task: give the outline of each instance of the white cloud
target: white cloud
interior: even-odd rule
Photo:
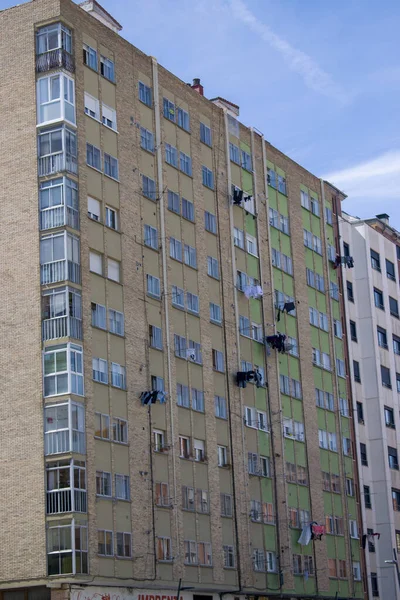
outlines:
[[[311,89],[321,94],[335,99],[342,104],[347,104],[350,100],[350,94],[346,93],[332,78],[329,74],[322,69],[314,60],[314,59],[301,50],[294,47],[285,40],[272,31],[269,26],[260,21],[250,11],[242,0],[228,0],[234,16],[255,32],[259,34],[261,38],[281,54],[283,58],[292,70],[298,73],[303,79],[306,85]]]
[[[346,193],[351,198],[355,198],[374,199],[375,202],[379,202],[383,198],[390,198],[392,199],[400,197],[400,150],[392,150],[372,159],[342,170],[326,174],[324,178]]]

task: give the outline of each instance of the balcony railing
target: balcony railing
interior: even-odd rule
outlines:
[[[40,73],[52,70],[58,68],[63,68],[72,73],[74,73],[75,69],[75,65],[73,56],[61,48],[59,48],[36,56],[36,72]]]
[[[46,432],[45,437],[45,454],[48,455],[58,454],[72,452],[83,454],[85,453],[85,433],[79,431],[66,429],[64,430]],[[71,437],[72,439],[72,446],[71,443]]]
[[[79,211],[69,206],[58,206],[53,208],[42,209],[40,213],[40,230],[46,230],[59,227],[66,225],[74,229],[79,230]]]
[[[42,325],[42,338],[44,341],[66,337],[71,337],[77,339],[82,339],[82,320],[75,317],[62,316],[49,319],[43,320]]]
[[[41,284],[43,285],[55,283],[67,280],[80,285],[81,278],[80,271],[80,265],[64,259],[57,261],[46,263],[41,265]]]
[[[47,514],[54,514],[72,512],[76,512],[87,513],[87,499],[86,490],[78,490],[67,488],[60,490],[55,490],[47,491],[47,503],[46,510]]]
[[[78,169],[76,156],[71,155],[70,153],[61,151],[57,153],[45,156],[38,157],[38,173],[39,177],[52,175],[66,171],[75,174],[77,174]]]

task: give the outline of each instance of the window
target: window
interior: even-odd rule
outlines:
[[[217,448],[218,467],[226,467],[228,464],[228,456],[227,447],[225,446],[218,445]]]
[[[345,417],[349,417],[350,416],[349,411],[348,401],[347,398],[341,397],[339,397],[339,404],[340,412],[341,416]]]
[[[396,384],[397,392],[400,393],[400,374],[398,373],[396,373]]]
[[[140,128],[141,140],[141,148],[145,150],[153,153],[154,151],[154,136],[152,132],[143,127]]]
[[[114,442],[123,443],[127,444],[128,440],[128,422],[125,420],[120,418],[114,417],[112,425],[113,439]]]
[[[351,439],[346,437],[343,437],[342,439],[343,451],[344,455],[347,456],[351,456],[352,454],[352,446]]]
[[[372,596],[375,597],[379,597],[378,578],[377,573],[375,573],[371,572],[371,582]]]
[[[192,409],[199,412],[204,412],[204,392],[201,390],[197,390],[199,389],[192,388],[191,393],[192,391]]]
[[[187,358],[186,353],[187,346],[186,343],[186,338],[182,336],[175,334],[174,339],[175,355],[178,357],[186,359]]]
[[[176,118],[175,111],[175,104],[166,98],[163,98],[163,111],[164,117],[173,122],[175,122]]]
[[[116,363],[111,363],[111,385],[118,388],[122,389],[126,389],[126,380],[125,367],[122,366]]]
[[[195,541],[192,541],[184,540],[184,546],[185,558],[184,560],[185,564],[197,564],[197,545]]]
[[[333,282],[331,282],[330,285],[330,294],[331,298],[338,301],[339,299],[339,289],[337,284]]]
[[[346,377],[345,365],[344,361],[340,359],[336,359],[336,367],[337,375],[344,378]]]
[[[337,578],[338,574],[337,573],[337,564],[336,559],[329,559],[328,557],[328,565],[329,577],[332,578]]]
[[[361,402],[357,402],[356,405],[357,413],[357,417],[358,421],[360,424],[364,424],[364,420],[363,405]]]
[[[253,552],[253,567],[256,572],[265,572],[266,568],[264,551],[260,549],[254,549]]]
[[[103,273],[103,260],[102,255],[94,252],[90,251],[89,255],[89,259],[90,271],[97,274],[102,275]]]
[[[47,561],[48,575],[55,575],[73,573],[88,573],[88,569],[87,548],[88,544],[87,539],[87,527],[70,524],[62,526],[57,526],[49,527],[47,534]]]
[[[170,257],[181,262],[182,262],[182,242],[172,237],[170,237]]]
[[[371,249],[370,252],[371,260],[371,264],[372,268],[378,271],[381,271],[380,262],[380,254],[375,251]]]
[[[118,180],[118,160],[114,157],[108,154],[104,153],[104,174],[114,179]]]
[[[107,263],[107,278],[117,282],[120,282],[120,262],[108,258]]]
[[[301,206],[308,210],[310,210],[310,199],[308,193],[308,192],[301,190],[300,195],[301,193]]]
[[[211,543],[207,542],[198,542],[197,544],[198,564],[200,565],[207,566],[211,566],[212,564],[212,558]]]
[[[45,423],[45,455],[51,455],[71,451],[85,454],[85,411],[82,404],[69,401],[64,403],[58,403],[54,405],[46,405],[44,409]]]
[[[157,200],[156,193],[156,188],[155,181],[152,179],[144,175],[142,175],[142,191],[143,195],[152,200]]]
[[[377,326],[378,345],[383,348],[388,349],[387,336],[386,328],[385,330],[384,328]]]
[[[364,498],[364,502],[365,508],[370,509],[372,508],[371,495],[370,490],[370,486],[365,486],[364,484],[363,488]]]
[[[100,71],[101,75],[112,82],[115,82],[114,63],[114,62],[107,58],[101,55],[100,56]]]
[[[398,336],[394,335],[393,336],[393,349],[395,354],[400,355],[400,339]]]
[[[194,439],[193,441],[194,455],[194,460],[197,462],[204,462],[205,458],[205,444],[203,440]],[[207,511],[209,510],[205,511],[203,512],[209,512]]]
[[[179,436],[179,441],[180,455],[178,455],[182,458],[189,459],[191,455],[191,450],[190,439],[187,437],[183,436]]]
[[[190,156],[185,154],[181,150],[179,160],[179,167],[181,171],[187,175],[191,176],[192,174],[192,160]]]
[[[83,381],[83,354],[82,347],[69,343],[60,345],[44,348],[44,396],[46,397],[69,393],[84,396]]]
[[[173,146],[167,143],[165,145],[165,159],[167,163],[175,167],[178,167],[178,160],[177,149]]]
[[[357,524],[356,520],[351,520],[353,519],[349,520],[349,529],[350,537],[354,539],[358,539],[358,531]]]
[[[109,415],[99,413],[95,413],[95,436],[100,438],[110,440],[110,419]]]
[[[212,143],[212,139],[211,130],[208,126],[202,123],[200,123],[200,141],[205,144],[211,147]]]
[[[131,534],[123,532],[116,532],[117,544],[117,557],[131,558]]]
[[[324,430],[319,429],[319,447],[324,449],[328,449],[328,436],[326,431]]]
[[[118,230],[118,219],[117,212],[116,210],[109,207],[106,207],[106,220],[105,225],[115,230]]]
[[[190,407],[190,405],[189,388],[186,386],[182,384],[177,384],[177,405],[180,406],[188,408]]]
[[[302,555],[297,554],[293,554],[293,574],[296,575],[300,575],[303,573],[302,566]]]
[[[354,480],[349,478],[346,478],[346,494],[351,497],[354,497],[355,495],[355,489]]]
[[[217,232],[217,226],[216,219],[215,215],[207,211],[206,210],[204,214],[205,220],[205,229],[211,233],[216,234]]]
[[[199,312],[199,297],[196,295],[189,292],[187,292],[186,296],[187,306],[187,310],[193,313],[198,314]]]
[[[195,501],[195,491],[194,487],[182,486],[182,508],[185,510],[192,511],[194,512],[196,508]],[[197,490],[200,491],[201,493],[201,490]]]
[[[399,319],[398,303],[399,302],[395,299],[389,296],[389,302],[390,314],[395,317]]]
[[[328,440],[329,450],[336,452],[338,451],[337,446],[337,437],[336,433],[328,432]]]
[[[87,164],[92,167],[98,170],[101,170],[101,154],[100,149],[96,147],[91,144],[87,143],[86,146],[87,150],[86,154],[87,160]]]
[[[190,124],[189,113],[183,109],[179,107],[177,109],[177,122],[178,126],[179,126],[187,131],[190,131]]]
[[[242,249],[244,249],[244,234],[243,230],[239,229],[236,227],[234,227],[234,245]]]
[[[397,449],[392,447],[388,446],[388,456],[389,466],[390,468],[395,470],[399,470],[398,456]]]
[[[319,217],[320,215],[320,206],[318,200],[314,198],[310,197],[310,205],[311,211],[315,216]]]
[[[186,199],[182,197],[182,216],[186,219],[190,221],[194,222],[194,207],[193,203]]]
[[[40,218],[40,230],[51,229],[65,224],[70,226],[75,229],[79,229],[79,215],[78,186],[76,182],[66,177],[59,177],[59,178],[47,180],[40,183],[39,192]],[[42,134],[39,139],[44,139],[45,134]],[[53,157],[45,157],[47,158],[51,161]],[[48,153],[48,148],[43,151]],[[51,133],[47,135],[51,138]]]
[[[384,304],[383,295],[382,291],[374,287],[374,300],[375,306],[382,310],[384,310]]]
[[[85,92],[84,95],[84,112],[89,116],[95,119],[100,120],[100,108],[98,99]]]
[[[120,474],[115,474],[115,495],[117,499],[130,500],[130,480],[129,476]]]
[[[219,324],[222,322],[221,309],[222,308],[218,305],[210,302],[209,307],[210,305],[210,321],[214,323]]]
[[[152,92],[150,87],[143,83],[143,82],[139,81],[138,87],[139,89],[139,100],[145,104],[150,107],[152,106]]]
[[[360,454],[361,464],[364,466],[368,466],[367,451],[366,446],[364,443],[360,443]]]
[[[342,324],[340,320],[334,319],[333,322],[334,331],[334,335],[340,339],[342,339],[343,335]]]
[[[97,72],[98,68],[97,51],[88,45],[87,44],[83,44],[83,61],[85,65],[91,68]]]
[[[350,326],[350,333],[352,341],[357,342],[357,336],[356,323],[353,321],[351,319],[349,324]]]
[[[160,298],[160,279],[151,275],[147,274],[146,276],[147,292],[148,295],[156,298]]]
[[[179,308],[183,308],[185,307],[184,302],[184,291],[183,289],[176,286],[172,286],[172,304],[177,307]]]
[[[360,368],[359,362],[354,360],[353,361],[353,369],[354,379],[356,382],[361,383]]]
[[[230,545],[224,545],[223,547],[224,563],[224,568],[235,568],[235,560],[234,547]]]
[[[250,328],[250,321],[247,317],[241,316],[239,316],[239,333],[244,336],[249,337],[251,333]]]
[[[382,384],[383,386],[391,389],[391,382],[390,369],[381,365],[381,376]]]
[[[257,241],[255,237],[251,236],[248,234],[246,234],[246,242],[247,252],[252,255],[257,257],[258,256],[257,247]]]
[[[168,507],[168,509],[171,505],[169,495],[169,488],[168,483],[161,482],[155,484],[155,503],[157,506]]]
[[[178,194],[170,190],[168,190],[168,209],[178,214],[180,214],[180,198]]]
[[[106,329],[106,307],[102,305],[94,303],[91,303],[92,325],[94,327],[98,327],[102,329]]]
[[[36,54],[38,55],[46,53],[53,50],[62,49],[71,54],[72,52],[72,37],[70,29],[60,23],[55,23],[39,29],[36,34]]]
[[[239,147],[231,142],[230,141],[229,146],[230,160],[235,163],[239,165],[240,165],[240,152]]]
[[[222,352],[215,349],[212,349],[212,353],[213,369],[220,372],[224,372],[224,359],[223,354]]]
[[[184,263],[189,266],[193,268],[197,268],[197,253],[196,248],[190,246],[186,244],[184,246]]]
[[[219,418],[226,419],[227,417],[227,413],[226,400],[224,397],[215,395],[214,399],[215,409],[215,416]]]
[[[152,249],[158,250],[158,229],[149,225],[144,225],[144,244],[149,247],[154,248]]]
[[[155,452],[163,452],[166,448],[167,450],[165,443],[165,432],[157,429],[153,429],[153,447]]]
[[[348,281],[346,281],[347,297],[349,301],[354,303],[353,285],[352,282]]]
[[[71,123],[75,124],[75,97],[74,80],[68,76],[62,73],[58,73],[43,77],[37,80],[37,110],[38,124],[50,123],[56,121],[65,119]]]
[[[393,281],[396,281],[395,271],[395,267],[394,263],[393,263],[387,259],[386,260],[386,271],[387,277]]]
[[[211,170],[204,166],[202,166],[202,181],[203,185],[211,189],[214,189],[214,180],[213,173]]]
[[[102,556],[113,556],[113,532],[104,530],[98,530],[98,554]]]
[[[325,215],[326,223],[330,225],[334,224],[333,223],[333,216],[331,208],[325,207]]]
[[[149,341],[150,347],[157,349],[161,349],[161,351],[163,347],[162,338],[162,332],[161,328],[151,325],[149,325]]]
[[[115,109],[112,108],[108,106],[103,103],[102,108],[102,123],[106,126],[116,131],[117,129],[117,124],[116,113]]]
[[[394,413],[393,409],[386,406],[384,408],[385,424],[387,427],[395,429]]]
[[[355,580],[357,581],[361,581],[361,570],[360,563],[358,562],[354,562],[353,560],[353,575]]]
[[[157,549],[156,554],[158,562],[159,561],[165,562],[173,560],[171,549],[171,538],[167,537],[157,537],[156,543],[157,545]]]
[[[218,260],[215,258],[208,256],[207,259],[207,271],[209,276],[215,278],[215,279],[219,279],[219,267]]]
[[[339,578],[346,579],[347,579],[347,568],[346,561],[344,560],[339,559],[338,561],[339,569]]]
[[[108,384],[108,365],[107,361],[99,358],[93,358],[92,361],[93,376],[93,380],[101,383]]]
[[[112,496],[111,473],[102,471],[96,471],[96,494],[99,496],[108,497]]]
[[[241,152],[241,167],[250,172],[252,172],[252,162],[251,155],[247,152],[243,150]]]

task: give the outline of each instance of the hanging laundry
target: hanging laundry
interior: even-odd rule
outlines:
[[[260,285],[246,285],[244,288],[244,293],[247,299],[252,298],[257,299],[263,296],[263,291]]]
[[[325,526],[323,525],[313,524],[311,525],[312,533],[311,539],[316,540],[321,540],[323,534],[324,536],[325,532]]]
[[[336,255],[336,257],[334,263],[333,268],[336,269],[341,265],[341,257],[340,255]]]
[[[354,266],[354,261],[353,257],[349,256],[344,258],[346,258],[346,266],[349,268],[353,268]]]
[[[240,206],[243,199],[243,190],[234,189],[233,196],[233,204]]]
[[[194,361],[196,358],[196,352],[195,348],[188,348],[186,351],[186,358]]]
[[[277,351],[281,353],[285,353],[287,351],[285,345],[286,335],[282,334],[276,334],[271,336],[267,336],[265,339],[266,343],[272,348],[277,350]]]
[[[293,302],[286,302],[283,307],[282,312],[286,311],[288,313],[293,312],[291,311],[295,310],[295,303]]]
[[[243,388],[247,387],[247,382],[252,381],[256,384],[256,387],[262,387],[263,379],[261,374],[257,369],[255,370],[242,372],[242,371],[237,372],[236,377],[236,382],[239,387]]]
[[[301,534],[298,540],[298,544],[302,545],[303,546],[307,546],[310,542],[312,538],[312,534],[311,525],[309,524],[303,527]]]
[[[304,576],[304,581],[307,582],[309,577],[309,573],[306,569],[303,574]]]
[[[257,368],[254,372],[253,378],[255,382],[257,388],[263,387],[262,386],[262,382],[263,384],[261,372],[260,374]]]
[[[146,391],[141,393],[140,397],[142,405],[146,405],[155,404],[157,400],[158,391]]]
[[[375,545],[375,538],[380,539],[380,533],[378,533],[372,532],[374,533],[367,534],[363,534],[362,539],[362,548],[365,549],[367,541],[371,544]]]

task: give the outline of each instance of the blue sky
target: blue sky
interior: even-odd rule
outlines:
[[[186,82],[200,76],[207,97],[223,96],[240,105],[240,120],[262,131],[270,142],[315,174],[329,179],[349,196],[343,206],[346,211],[361,217],[368,217],[380,212],[389,212],[393,227],[400,229],[400,56],[400,1],[394,0],[249,0],[101,0],[102,5],[123,25],[122,35],[143,51],[156,57],[162,65]],[[16,3],[11,0],[0,0],[0,9]]]

